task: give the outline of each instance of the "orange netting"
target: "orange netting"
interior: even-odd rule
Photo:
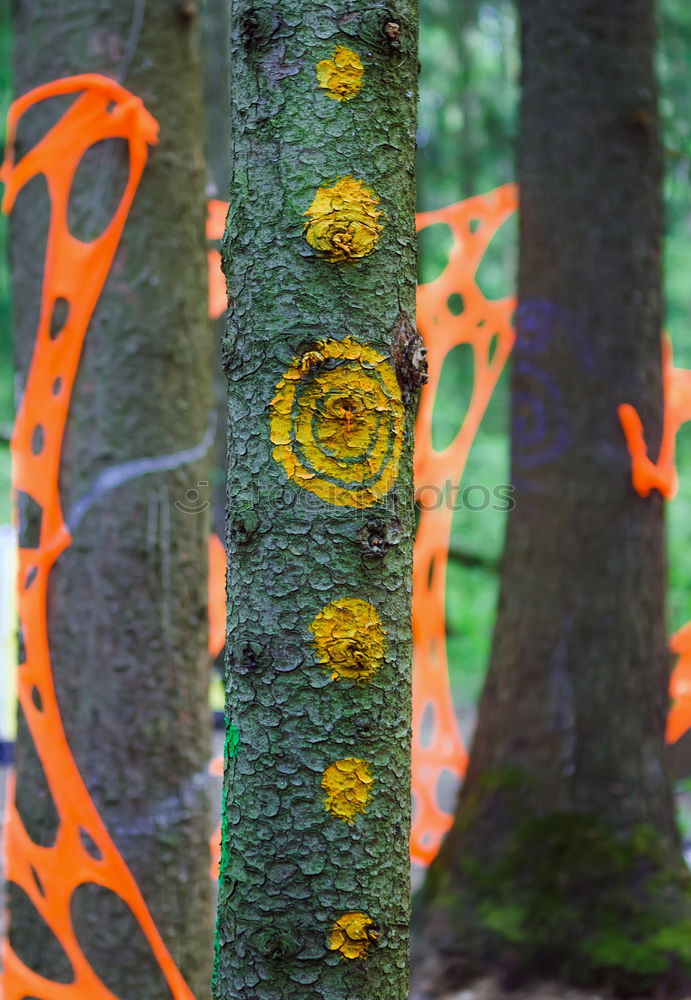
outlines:
[[[137,98],[110,79],[91,74],[58,80],[29,92],[13,103],[8,116],[7,155],[1,174],[5,187],[2,210],[10,213],[20,190],[39,173],[46,179],[51,206],[40,313],[32,360],[11,443],[14,489],[34,501],[41,513],[40,536],[33,547],[19,547],[19,619],[24,642],[24,660],[18,671],[18,696],[59,816],[59,826],[53,847],[42,847],[31,840],[12,801],[6,834],[7,878],[22,888],[59,942],[72,964],[73,981],[59,984],[36,974],[21,961],[6,938],[3,945],[5,1000],[21,1000],[29,995],[52,1000],[118,1000],[95,974],[76,938],[69,911],[73,892],[80,884],[95,883],[116,893],[133,912],[176,1000],[193,999],[159,934],[136,883],[108,833],[82,779],[66,739],[53,682],[47,625],[47,592],[50,572],[58,557],[73,542],[63,516],[59,491],[59,471],[62,443],[71,394],[89,322],[108,274],[148,156],[148,145],[157,143],[158,125]],[[68,205],[75,172],[89,146],[112,137],[126,139],[129,150],[129,178],[118,207],[103,234],[89,243],[74,238],[68,228]],[[56,124],[15,165],[13,148],[19,119],[33,104],[56,95],[76,94],[74,102]]]
[[[455,486],[460,481],[467,456],[497,380],[511,352],[514,337],[511,323],[512,299],[488,302],[473,280],[491,237],[516,207],[517,190],[508,185],[482,197],[418,216],[418,230],[440,222],[449,224],[455,238],[447,268],[436,281],[418,288],[418,325],[429,353],[430,381],[423,390],[417,427],[415,473],[417,488],[437,486],[436,498],[451,474]],[[427,509],[423,501],[415,547],[413,608],[414,650],[413,701],[413,791],[415,806],[411,843],[411,859],[425,865],[434,857],[453,817],[439,806],[439,783],[445,771],[460,781],[466,766],[466,754],[458,730],[449,686],[445,639],[445,579],[452,514],[449,503]],[[678,482],[675,460],[675,439],[681,425],[691,419],[691,370],[673,367],[670,343],[663,341],[665,408],[663,437],[657,464],[648,457],[642,425],[636,410],[629,404],[619,406],[619,414],[632,461],[632,482],[639,495],[646,496],[656,488],[669,500],[676,494]],[[431,438],[433,412],[443,360],[454,346],[470,342],[474,358],[474,378],[470,406],[454,442],[442,452],[434,451]],[[691,621],[670,638],[670,650],[679,657],[670,682],[671,707],[668,718],[667,740],[673,743],[691,727]],[[449,296],[460,293],[464,309],[459,316],[449,308]]]
[[[210,655],[214,660],[225,647],[226,627],[226,605],[225,596],[226,556],[224,546],[217,534],[211,534],[209,540],[209,550],[208,554],[209,562],[208,601],[209,633],[208,647]]]
[[[421,509],[414,550],[413,591],[413,739],[412,754],[414,810],[411,837],[411,860],[426,865],[436,854],[453,817],[440,807],[438,790],[445,771],[458,780],[465,770],[466,752],[459,733],[450,690],[446,649],[445,591],[447,562],[453,512],[449,497],[460,482],[470,449],[495,387],[509,357],[515,339],[511,321],[514,299],[488,300],[476,283],[476,275],[485,252],[496,232],[517,208],[517,187],[507,184],[484,196],[475,197],[437,211],[418,214],[417,230],[443,222],[451,228],[453,242],[447,267],[435,281],[418,287],[417,306],[418,326],[428,353],[429,381],[422,391],[416,429],[415,478]],[[470,344],[474,361],[472,396],[464,419],[451,445],[440,451],[434,448],[432,438],[433,413],[444,359],[459,344]],[[462,311],[449,308],[450,296],[462,296]],[[426,487],[434,502],[425,501]]]
[[[225,278],[221,268],[221,256],[218,249],[212,248],[207,251],[208,267],[209,305],[209,317],[217,320],[227,310],[227,298]],[[223,237],[228,203],[213,198],[208,203],[206,234],[208,241],[218,241]]]
[[[620,404],[618,412],[632,461],[632,480],[634,488],[640,496],[645,497],[655,488],[667,499],[673,499],[678,489],[678,479],[675,462],[676,435],[683,424],[691,419],[691,370],[676,368],[673,364],[671,344],[663,338],[663,380],[665,407],[662,441],[657,462],[653,462],[648,456],[642,424],[636,409],[628,403]]]
[[[635,490],[642,497],[648,496],[653,489],[657,489],[665,499],[673,499],[678,489],[678,478],[675,461],[676,435],[683,424],[691,420],[691,370],[674,367],[671,344],[663,337],[663,383],[665,404],[662,439],[657,462],[653,462],[648,455],[642,422],[635,408],[626,402],[617,408],[632,462],[632,482]],[[671,743],[676,742],[691,725],[691,621],[674,634],[670,641],[670,650],[679,657],[671,677],[670,692],[672,703],[667,722],[667,740]]]

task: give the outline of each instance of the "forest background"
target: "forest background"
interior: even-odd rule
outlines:
[[[514,155],[519,64],[516,10],[511,0],[420,0],[420,102],[418,120],[418,210],[433,210],[486,191],[515,178]],[[664,188],[666,208],[665,263],[666,326],[678,366],[691,367],[691,88],[688,81],[691,58],[691,7],[686,0],[660,0],[660,35],[657,62],[662,94],[666,175]],[[460,509],[454,514],[446,595],[449,663],[454,700],[465,738],[469,734],[489,655],[498,586],[498,567],[506,516],[502,511]],[[691,618],[691,426],[687,424],[678,437],[679,495],[667,508],[669,564],[669,634]],[[14,406],[7,237],[7,219],[0,217],[0,528],[11,523],[9,442]],[[503,374],[471,452],[463,485],[478,484],[490,488],[508,482],[508,373]],[[434,415],[433,442],[441,449],[453,439],[462,421],[472,385],[471,348],[463,344],[452,351],[445,362]],[[495,299],[514,292],[518,226],[514,216],[497,234],[477,275],[484,294]],[[440,224],[421,231],[419,281],[432,281],[445,266],[451,237],[449,228]],[[11,100],[11,36],[9,0],[0,0],[0,147],[3,141],[6,112]],[[681,823],[687,848],[691,841],[691,753],[682,753],[676,758]]]

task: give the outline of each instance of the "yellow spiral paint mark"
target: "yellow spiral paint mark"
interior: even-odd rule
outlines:
[[[379,936],[370,917],[363,913],[357,912],[349,912],[342,915],[335,923],[331,931],[329,946],[330,950],[339,951],[344,958],[351,959],[361,959],[366,958],[372,946],[378,940]]]
[[[364,257],[374,250],[383,226],[379,221],[383,214],[377,207],[379,200],[374,192],[361,181],[351,176],[346,176],[336,181],[332,187],[319,187],[310,208],[303,214],[308,218],[305,227],[307,242],[323,254],[328,261],[336,263],[350,261]]]
[[[376,608],[364,600],[353,598],[344,598],[332,602],[323,607],[310,626],[318,656],[322,665],[330,670],[332,679],[349,678],[361,683],[370,679],[382,665],[386,648],[386,633]]]
[[[326,810],[347,823],[353,824],[356,816],[366,811],[369,800],[370,788],[374,781],[368,762],[357,758],[346,758],[333,763],[323,772],[322,787],[326,793],[325,806]]]
[[[374,349],[349,337],[341,341],[331,340],[319,343],[317,348],[295,359],[279,383],[273,400],[270,432],[274,459],[282,465],[291,480],[332,505],[364,508],[381,501],[393,486],[397,478],[402,447],[404,412],[399,385],[391,364]]]
[[[329,97],[339,101],[348,101],[357,95],[361,90],[364,67],[358,54],[349,48],[337,45],[331,59],[324,59],[317,64],[316,71],[318,81],[321,88],[326,90]]]

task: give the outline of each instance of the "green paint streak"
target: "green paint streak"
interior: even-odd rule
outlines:
[[[227,761],[235,757],[239,751],[240,747],[240,737],[239,730],[231,724],[228,724],[226,732],[225,743],[225,757]]]

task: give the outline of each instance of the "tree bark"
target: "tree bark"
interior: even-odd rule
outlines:
[[[415,329],[414,155],[417,26],[415,3],[282,2],[270,4],[234,0],[231,9],[232,172],[230,213],[223,254],[232,308],[224,347],[230,422],[228,501],[229,601],[227,713],[228,729],[215,991],[218,998],[363,997],[403,1000],[407,995],[409,880],[410,599],[413,525],[412,442],[415,399],[423,362]]]
[[[586,0],[521,0],[522,53],[519,176],[521,186],[519,300],[512,382],[512,476],[517,504],[509,516],[494,644],[467,776],[452,830],[429,872],[417,916],[420,928],[419,993],[455,986],[486,966],[522,975],[540,973],[591,986],[644,990],[663,980],[672,991],[689,972],[687,879],[679,848],[664,741],[670,661],[666,643],[663,502],[658,493],[642,500],[632,490],[630,462],[616,409],[630,400],[643,416],[652,455],[659,445],[662,424],[661,331],[662,166],[654,70],[655,6],[652,0],[615,0],[604,5]]]
[[[94,498],[50,576],[48,623],[55,685],[70,747],[101,817],[137,881],[164,940],[196,998],[208,995],[212,948],[209,866],[207,595],[208,515],[190,500],[190,491],[209,478],[207,457],[166,472],[148,472]],[[138,96],[160,124],[160,144],[152,150],[111,272],[90,324],[70,410],[61,466],[61,501],[67,515],[89,491],[99,473],[133,459],[168,455],[198,446],[208,431],[212,392],[212,336],[207,317],[202,84],[195,17],[191,5],[173,0],[107,5],[90,0],[17,0],[15,7],[15,85],[19,94],[41,83],[76,73],[97,72],[116,78]],[[80,945],[103,982],[118,996],[164,1000],[169,990],[129,909],[113,894],[91,883],[78,887],[72,901],[73,923]],[[32,183],[20,196],[11,220],[16,359],[20,390],[33,351],[49,205],[44,189]],[[128,171],[126,148],[115,144],[88,152],[77,175],[69,207],[72,234],[88,241],[102,231],[119,199]],[[20,726],[17,748],[17,798],[19,811],[32,837],[45,845],[53,841],[59,820],[25,724]],[[11,894],[11,939],[20,956],[37,972],[64,982],[71,974],[54,939],[21,892]],[[65,107],[59,99],[35,107],[20,135],[18,155],[31,148]]]

